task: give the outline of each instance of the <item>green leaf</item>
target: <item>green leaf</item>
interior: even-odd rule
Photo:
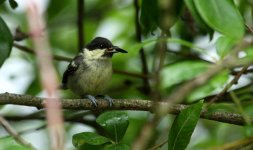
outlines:
[[[103,150],[130,150],[130,147],[128,145],[124,144],[114,144],[106,146]]]
[[[9,57],[12,47],[13,43],[13,39],[10,31],[3,19],[0,16],[0,67],[1,67],[5,60]]]
[[[73,135],[72,140],[73,145],[76,147],[80,147],[84,145],[100,145],[110,142],[110,140],[108,138],[104,137],[92,132],[84,132],[80,133]]]
[[[221,38],[220,36],[216,42],[216,50],[218,54],[221,58],[224,58],[230,51],[234,45],[234,42],[236,42],[232,39],[225,36],[221,36]]]
[[[146,1],[142,1],[141,9],[141,13],[140,20],[142,26],[144,30],[144,33],[152,32],[153,31],[157,28],[158,24],[158,16],[159,18],[158,11],[158,1],[156,0],[144,0]]]
[[[164,67],[161,73],[162,79],[161,85],[163,89],[169,88],[170,87],[176,84],[178,84],[184,81],[192,79],[207,69],[209,65],[208,63],[201,61],[183,61],[178,63],[177,63]]]
[[[30,149],[24,146],[17,143],[16,142],[13,138],[14,137],[7,137],[5,138],[0,138],[0,143],[1,147],[0,145],[0,150],[30,150]]]
[[[9,3],[12,9],[14,9],[18,7],[18,3],[14,0],[9,0]]]
[[[191,93],[187,98],[187,102],[191,103],[196,101],[197,100],[202,99],[202,98],[212,94],[216,91],[218,90],[222,90],[227,82],[229,78],[230,71],[228,70],[224,70],[224,71],[214,76],[213,78],[206,82],[207,83],[197,88],[192,92]]]
[[[191,137],[192,134],[195,128],[197,123],[200,116],[201,110],[203,105],[203,101],[199,101],[201,102],[196,103],[181,111],[180,113],[175,119],[170,130],[169,136],[168,139],[168,150],[185,150],[185,149],[190,141]]]
[[[238,40],[242,38],[245,30],[244,23],[243,19],[238,10],[234,4],[232,0],[193,0],[196,7],[200,15],[207,24],[215,30],[231,38]]]
[[[197,10],[193,1],[194,0],[184,0],[185,3],[187,8],[188,8],[192,16],[200,28],[201,29],[208,32],[211,36],[213,33],[211,29],[203,20]]]
[[[117,143],[122,139],[126,131],[129,124],[129,119],[127,113],[119,111],[112,111],[110,112],[106,112],[102,114],[97,118],[96,122],[106,130],[110,138]]]

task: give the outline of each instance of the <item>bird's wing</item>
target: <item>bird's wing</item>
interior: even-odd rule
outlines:
[[[78,69],[80,65],[83,61],[83,56],[81,55],[76,56],[72,61],[71,61],[63,75],[62,84],[62,88],[65,89],[67,88],[68,77],[74,74],[77,69]]]

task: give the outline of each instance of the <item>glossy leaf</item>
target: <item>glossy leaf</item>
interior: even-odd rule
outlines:
[[[223,36],[219,37],[219,38],[216,43],[216,50],[220,57],[223,58],[229,53],[232,48],[234,44],[234,40],[230,38]]]
[[[14,9],[18,7],[18,3],[14,0],[9,0],[9,3],[12,9]]]
[[[112,111],[110,112],[106,112],[100,115],[96,120],[98,124],[104,128],[107,132],[110,138],[117,143],[122,139],[126,131],[129,124],[129,119],[127,113],[118,111]]]
[[[12,48],[13,40],[11,33],[9,29],[3,19],[0,16],[0,68],[4,62],[9,56]]]
[[[140,19],[142,27],[143,26],[145,34],[146,33],[151,32],[155,30],[157,28],[158,22],[158,1],[156,0],[144,0],[146,1],[142,1],[141,10],[141,14]]]
[[[130,150],[130,147],[128,145],[122,144],[112,144],[114,145],[109,145],[104,148],[103,150]]]
[[[83,132],[81,133],[80,133],[73,135],[72,140],[72,142],[75,147],[79,147],[87,145],[87,146],[90,145],[95,145],[93,146],[99,145],[97,146],[110,142],[110,140],[108,138],[104,137],[92,132]]]
[[[244,34],[244,29],[245,31],[243,19],[238,10],[234,4],[232,0],[193,0],[196,7],[200,15],[207,24],[215,30],[231,38],[236,39],[241,39]]]
[[[209,26],[204,22],[197,10],[193,1],[194,0],[184,0],[184,1],[186,5],[186,6],[190,12],[192,16],[196,22],[197,24],[200,28],[201,29],[206,31],[210,33],[208,34],[212,34],[213,33]]]
[[[199,101],[201,102],[196,103],[181,111],[180,113],[175,119],[170,130],[168,138],[168,150],[185,150],[185,149],[190,141],[191,137],[192,134],[195,128],[197,123],[200,116],[201,110],[203,105],[203,101]]]

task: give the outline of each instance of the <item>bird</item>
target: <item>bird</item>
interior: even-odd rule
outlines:
[[[75,56],[73,60],[68,65],[66,70],[63,74],[61,89],[70,89],[74,93],[81,97],[81,98],[85,98],[89,99],[94,107],[97,107],[97,97],[103,96],[109,103],[110,108],[113,104],[113,99],[109,96],[104,94],[110,82],[112,74],[112,56],[117,53],[127,53],[127,51],[123,49],[113,45],[111,41],[106,38],[102,37],[95,37],[91,42],[87,44],[85,48]]]

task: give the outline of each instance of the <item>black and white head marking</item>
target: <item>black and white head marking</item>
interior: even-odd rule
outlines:
[[[97,37],[91,41],[86,47],[86,49],[90,50],[90,51],[99,49],[103,50],[101,49],[108,49],[113,47],[113,44],[108,39],[101,37]]]

